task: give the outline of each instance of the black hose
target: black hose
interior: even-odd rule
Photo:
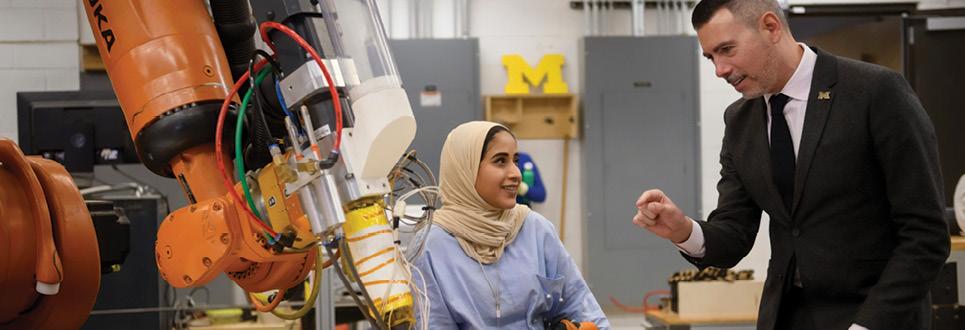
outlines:
[[[243,75],[247,68],[247,63],[250,55],[255,48],[253,36],[256,29],[256,22],[252,14],[247,0],[209,0],[214,23],[231,70],[233,80],[236,81]]]
[[[344,273],[339,261],[335,260],[333,263],[335,267],[335,272],[340,279],[354,301],[356,305],[374,328],[379,329],[385,329],[378,315],[377,308],[373,305],[369,305],[362,302]],[[324,244],[325,248],[331,259],[336,257],[330,245]],[[359,287],[364,293],[365,289],[360,280],[359,283]],[[341,246],[339,250],[348,250],[345,246]]]
[[[265,52],[261,50],[255,50],[251,55],[248,61],[248,69],[251,73],[249,80],[249,86],[254,95],[254,106],[250,112],[252,116],[249,122],[249,131],[252,137],[249,149],[247,151],[245,157],[247,168],[260,168],[271,162],[271,156],[269,150],[269,146],[275,142],[267,122],[264,115],[264,109],[260,94],[255,86],[255,78],[257,75],[254,69],[254,64],[260,55],[269,61],[269,65],[262,70],[278,70],[277,63]]]
[[[355,261],[349,248],[348,239],[341,240],[340,250],[344,250],[341,254],[346,257],[346,264],[349,271],[353,278],[357,280],[361,293],[362,291],[363,296],[375,315],[373,316],[378,322],[379,329],[389,329],[388,325],[383,322],[382,315],[380,315],[377,307],[366,289],[357,269],[354,265]]]

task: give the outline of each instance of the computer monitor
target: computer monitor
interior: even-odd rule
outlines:
[[[60,162],[71,173],[92,173],[95,164],[140,163],[122,111],[112,91],[51,91],[47,92],[17,92],[19,144],[23,152],[28,155],[38,155]]]

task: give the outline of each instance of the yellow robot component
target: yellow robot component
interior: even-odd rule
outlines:
[[[354,265],[358,270],[360,280],[365,289],[372,297],[374,303],[383,319],[385,319],[390,327],[406,323],[414,324],[413,301],[404,267],[400,259],[402,256],[394,242],[394,237],[386,216],[381,200],[369,199],[356,204],[355,208],[348,212],[343,227],[350,249],[353,253]]]
[[[303,212],[297,195],[285,196],[284,191],[284,181],[280,180],[279,173],[285,173],[279,169],[288,165],[277,166],[274,162],[257,172],[258,186],[261,192],[264,205],[272,228],[278,233],[293,232],[296,234],[292,248],[303,249],[316,242],[317,238],[312,233],[307,218]]]

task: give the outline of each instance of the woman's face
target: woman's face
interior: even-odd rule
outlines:
[[[521,178],[521,174],[516,165],[518,161],[517,142],[509,132],[501,131],[494,135],[487,147],[479,167],[475,184],[476,191],[487,203],[500,209],[510,209],[516,206],[516,196]]]

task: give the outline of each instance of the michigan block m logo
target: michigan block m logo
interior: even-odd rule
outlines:
[[[530,94],[530,84],[537,86],[546,78],[542,88],[544,94],[563,94],[568,93],[568,86],[562,79],[562,67],[564,63],[564,57],[560,54],[551,54],[543,56],[535,68],[531,67],[523,58],[521,55],[514,54],[512,55],[504,55],[502,59],[502,64],[506,67],[508,80],[504,90],[506,94]]]

